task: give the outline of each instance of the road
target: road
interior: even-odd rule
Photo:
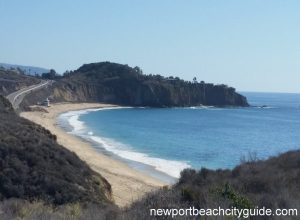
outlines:
[[[39,84],[33,85],[22,89],[12,93],[5,97],[11,102],[11,103],[14,109],[18,109],[20,104],[23,100],[25,96],[35,90],[37,90],[48,86],[49,85],[50,85],[54,82],[51,80],[42,80]]]

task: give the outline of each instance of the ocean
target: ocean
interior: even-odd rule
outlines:
[[[92,143],[93,147],[100,152],[116,158],[125,162],[135,169],[141,170],[166,182],[174,182],[180,175],[180,171],[185,168],[192,168],[199,169],[203,167],[214,169],[221,169],[232,168],[240,163],[241,159],[254,155],[259,159],[264,159],[291,150],[300,149],[300,94],[262,93],[243,92],[251,106],[246,108],[218,108],[211,106],[180,108],[139,108],[95,109],[74,111],[61,114],[58,118],[59,125],[69,132]]]

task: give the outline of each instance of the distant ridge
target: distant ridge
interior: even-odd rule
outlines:
[[[42,73],[46,73],[50,72],[50,70],[45,68],[38,67],[32,66],[27,66],[14,64],[0,63],[0,67],[2,67],[6,69],[12,69],[10,68],[16,69],[18,68],[22,70],[27,75],[41,75]]]

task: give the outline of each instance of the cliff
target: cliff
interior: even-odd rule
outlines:
[[[144,75],[138,67],[132,68],[126,65],[107,62],[86,64],[75,71],[67,74],[56,82],[50,90],[37,93],[37,97],[42,97],[42,94],[49,96],[52,100],[57,101],[86,102],[103,102],[115,104],[134,106],[167,107],[172,107],[176,106],[180,107],[187,106],[207,105],[222,106],[248,106],[247,99],[243,96],[237,93],[234,88],[223,85],[217,85],[205,83],[190,82],[182,80],[178,78],[168,77],[163,77],[159,75]]]
[[[73,153],[59,145],[56,141],[56,136],[52,134],[44,128],[18,116],[12,109],[11,105],[5,98],[0,95],[0,192],[0,200],[11,198],[17,198],[31,201],[41,200],[45,202],[58,205],[61,204],[79,202],[88,202],[102,204],[110,203],[111,195],[111,186],[104,178],[93,171]]]

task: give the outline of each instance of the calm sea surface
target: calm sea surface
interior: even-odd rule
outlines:
[[[251,93],[243,93],[253,107],[245,108],[225,108],[201,107],[161,109],[145,108],[127,108],[68,112],[63,114],[59,118],[60,123],[70,132],[92,142],[94,147],[101,151],[124,160],[130,165],[138,169],[151,170],[174,177],[178,177],[181,170],[187,167],[198,168],[205,167],[214,169],[221,168],[232,168],[240,162],[241,158],[250,154],[256,154],[258,158],[267,158],[289,150],[300,149],[300,94]]]

